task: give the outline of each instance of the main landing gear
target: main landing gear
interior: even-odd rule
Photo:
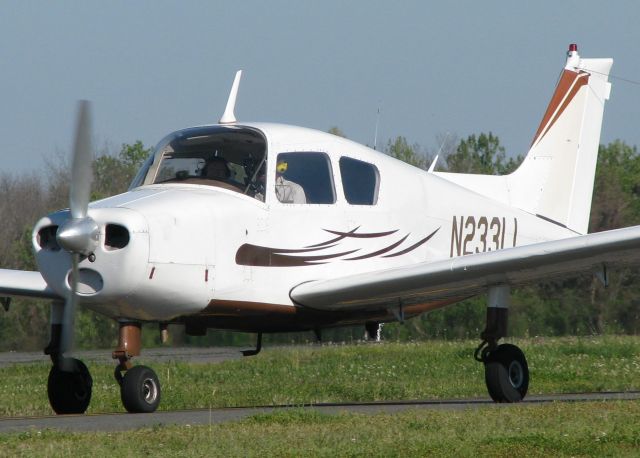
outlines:
[[[131,413],[147,413],[154,412],[159,405],[161,398],[161,389],[157,375],[151,368],[144,366],[133,366],[131,362],[132,357],[140,355],[141,345],[141,328],[140,323],[130,322],[121,322],[120,327],[118,345],[112,356],[120,362],[113,373],[120,387],[121,401],[126,410]],[[51,324],[51,340],[44,352],[50,355],[53,363],[49,376],[47,385],[49,401],[52,408],[57,414],[83,414],[87,409],[91,399],[93,381],[88,369],[84,363],[77,359],[63,357],[60,353],[61,324]]]
[[[510,344],[497,344],[498,340],[506,335],[508,316],[508,310],[510,290],[508,286],[496,286],[489,289],[489,297],[487,311],[487,320],[485,330],[481,333],[482,342],[474,354],[474,358],[485,365],[485,381],[490,396],[496,402],[512,403],[521,401],[527,393],[529,382],[529,372],[527,362],[524,354],[517,346]]]
[[[365,323],[365,337],[367,341],[374,342],[380,342],[381,340],[382,323],[369,321]]]

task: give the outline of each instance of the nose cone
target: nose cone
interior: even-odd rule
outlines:
[[[59,245],[65,250],[71,253],[78,253],[87,256],[94,252],[98,246],[100,237],[100,230],[97,223],[89,217],[78,219],[70,219],[63,224],[58,230],[56,235],[56,239]]]
[[[117,308],[126,306],[127,298],[148,275],[146,271],[149,255],[148,226],[145,218],[140,212],[124,208],[90,208],[88,217],[72,219],[68,210],[57,212],[43,218],[35,225],[33,233],[33,245],[38,268],[48,285],[61,297],[68,296],[71,270],[71,254],[75,253],[82,254],[79,265],[77,282],[78,294],[83,296],[82,305],[93,309],[110,316],[133,316],[126,310]]]

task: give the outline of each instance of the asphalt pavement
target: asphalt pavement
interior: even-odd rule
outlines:
[[[458,410],[484,408],[511,408],[517,404],[497,404],[488,399],[466,399],[398,401],[363,403],[354,403],[318,404],[306,406],[275,406],[236,408],[206,409],[158,412],[147,414],[133,414],[123,413],[53,416],[40,417],[0,418],[0,433],[31,431],[38,431],[49,429],[74,432],[103,431],[126,431],[150,427],[176,425],[180,426],[207,425],[239,420],[256,414],[273,412],[279,410],[304,408],[330,414],[345,412],[364,414],[386,413],[390,414],[411,409],[437,409]],[[520,405],[530,405],[555,402],[575,402],[629,400],[640,400],[640,392],[608,392],[606,393],[583,393],[537,396],[529,396]]]

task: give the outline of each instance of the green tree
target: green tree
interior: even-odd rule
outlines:
[[[590,232],[595,232],[623,227],[640,223],[640,157],[635,146],[630,146],[619,140],[617,140],[607,145],[601,145],[599,151],[590,219]]]
[[[521,157],[506,159],[505,149],[501,144],[498,137],[489,132],[488,134],[482,133],[477,136],[475,134],[468,136],[466,140],[461,140],[454,153],[447,155],[446,160],[447,168],[448,172],[465,173],[486,174],[490,175],[511,173],[521,161]]]
[[[385,153],[395,158],[419,168],[426,169],[427,165],[427,159],[425,155],[420,152],[420,148],[418,144],[409,145],[405,137],[401,136],[397,136],[393,142],[390,138],[384,150]]]
[[[92,198],[97,199],[106,197],[126,191],[138,170],[146,158],[150,155],[151,149],[145,148],[141,141],[137,141],[133,144],[123,144],[118,154],[114,155],[110,154],[104,154],[98,157],[94,163],[94,181],[92,191]]]
[[[339,128],[336,126],[334,126],[329,129],[328,128],[328,133],[344,138],[347,138],[346,134]]]

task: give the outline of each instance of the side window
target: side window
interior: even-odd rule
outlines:
[[[275,187],[275,192],[279,201],[284,203],[305,204],[330,204],[335,203],[335,194],[329,157],[325,153],[309,152],[297,152],[293,153],[282,153],[277,156]]]
[[[354,205],[375,205],[377,202],[379,183],[379,174],[377,168],[372,164],[347,157],[341,157],[339,163],[345,197],[348,203]]]

